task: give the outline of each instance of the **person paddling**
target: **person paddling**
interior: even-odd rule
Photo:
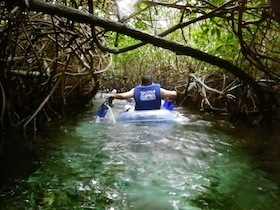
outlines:
[[[137,86],[126,92],[122,93],[113,94],[108,98],[109,102],[110,105],[114,99],[121,99],[121,100],[130,98],[134,98],[135,102],[135,110],[149,110],[160,109],[161,107],[161,102],[162,98],[165,98],[174,99],[178,96],[176,91],[169,90],[162,88],[161,88],[160,84],[153,83],[150,75],[146,75],[142,77],[141,84]]]

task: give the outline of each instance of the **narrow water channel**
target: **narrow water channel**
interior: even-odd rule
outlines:
[[[246,130],[230,132],[222,129],[214,123],[206,120],[183,109],[177,109],[183,116],[190,118],[189,122],[136,124],[114,123],[109,119],[100,123],[91,123],[92,117],[101,101],[95,101],[96,105],[78,118],[48,129],[47,134],[23,140],[24,144],[29,144],[27,154],[19,156],[17,162],[11,160],[1,161],[1,167],[6,169],[5,175],[17,180],[10,186],[4,185],[1,192],[0,203],[1,209],[83,209],[116,210],[195,210],[203,209],[218,210],[261,210],[280,209],[280,197],[277,172],[279,152],[266,144],[262,151],[257,147],[254,134],[249,131],[245,136]],[[19,168],[27,169],[21,176],[14,175]],[[117,106],[112,110],[116,115],[119,111],[121,106]],[[27,163],[23,166],[26,161],[22,157],[32,161],[32,167]],[[3,166],[10,163],[9,167]]]

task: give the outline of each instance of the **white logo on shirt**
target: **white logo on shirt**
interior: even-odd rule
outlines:
[[[150,90],[146,91],[140,91],[140,100],[143,101],[148,101],[155,100],[156,98],[156,90]]]

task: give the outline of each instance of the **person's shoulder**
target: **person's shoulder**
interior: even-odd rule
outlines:
[[[153,86],[157,86],[161,87],[162,86],[158,83],[152,83]]]

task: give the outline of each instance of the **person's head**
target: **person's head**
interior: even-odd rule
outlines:
[[[152,79],[150,75],[146,75],[142,77],[141,85],[146,86],[153,84],[152,83]]]

